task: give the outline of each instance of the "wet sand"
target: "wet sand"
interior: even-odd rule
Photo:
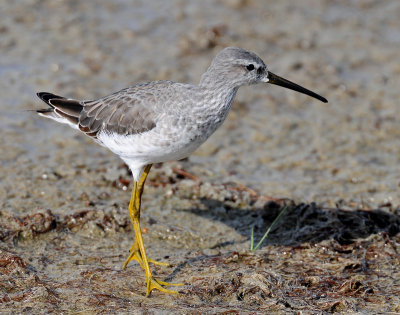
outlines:
[[[21,1],[0,5],[1,90],[0,113],[1,135],[0,166],[0,312],[46,313],[50,312],[83,313],[244,313],[400,312],[399,285],[400,134],[398,108],[399,93],[400,5],[397,1],[373,2],[289,1],[265,2],[239,1],[182,1],[138,3],[134,6],[127,2]],[[139,82],[162,79],[196,83],[216,53],[225,46],[240,46],[258,53],[273,72],[318,92],[330,100],[328,105],[279,87],[261,85],[241,88],[226,122],[195,154],[185,161],[167,163],[153,167],[144,195],[142,220],[145,231],[144,239],[150,258],[171,262],[171,268],[154,267],[159,278],[186,283],[178,297],[155,292],[146,299],[144,275],[137,263],[121,270],[133,238],[127,209],[131,179],[128,170],[118,158],[70,128],[39,117],[29,110],[43,107],[35,92],[48,91],[70,97],[90,100]],[[251,227],[255,227],[255,237],[259,240],[285,203],[290,206],[258,252],[249,252]]]

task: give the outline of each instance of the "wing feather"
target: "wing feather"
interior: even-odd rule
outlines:
[[[54,119],[60,117],[73,124],[89,136],[96,138],[100,132],[104,132],[115,133],[123,135],[130,135],[142,133],[152,130],[156,125],[157,115],[159,115],[163,104],[163,98],[169,99],[173,83],[169,81],[155,81],[141,84],[140,84],[121,90],[98,100],[86,101],[80,101],[66,98],[46,92],[37,93],[39,97],[50,106],[48,109],[42,109],[38,111],[41,115]]]
[[[129,135],[141,133],[151,130],[156,126],[155,119],[155,111],[152,105],[155,98],[154,94],[147,92],[144,96],[143,89],[144,84],[140,84],[129,88],[125,89],[95,101],[84,102],[84,106],[81,112],[79,121],[80,129],[88,133],[96,133],[103,131],[125,135]],[[147,84],[155,84],[153,82]]]

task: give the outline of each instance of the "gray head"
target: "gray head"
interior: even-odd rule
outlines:
[[[217,80],[224,84],[227,84],[233,87],[239,87],[243,85],[248,85],[263,82],[268,82],[262,80],[267,80],[267,68],[262,59],[260,58],[254,53],[244,49],[236,47],[226,47],[216,55],[206,73],[204,73],[200,84],[212,76],[212,81]]]
[[[237,88],[243,85],[248,85],[260,83],[269,83],[285,87],[316,98],[323,102],[327,102],[326,99],[319,95],[292,82],[278,76],[269,71],[263,60],[254,53],[242,48],[234,47],[226,47],[216,55],[207,71],[203,75],[200,82],[200,86],[212,86],[210,87],[222,86],[232,88]]]

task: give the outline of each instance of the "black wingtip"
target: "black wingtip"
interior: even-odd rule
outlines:
[[[52,108],[47,108],[45,109],[34,110],[38,113],[43,114],[54,112],[54,109]]]
[[[40,92],[36,93],[39,98],[47,103],[50,98],[51,98],[52,94],[48,92]]]
[[[47,92],[39,92],[37,93],[36,93],[39,98],[46,103],[51,106],[53,106],[48,102],[52,99],[65,99],[64,97]]]

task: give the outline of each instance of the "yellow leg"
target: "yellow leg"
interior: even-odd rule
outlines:
[[[130,261],[135,260],[139,263],[139,264],[144,270],[143,262],[142,258],[140,254],[138,245],[136,241],[136,237],[135,236],[135,241],[133,245],[131,246],[130,250],[130,254],[123,266],[123,269],[125,269]],[[133,185],[129,207],[129,212],[132,223],[133,223],[134,219],[133,218],[135,203],[137,187],[137,182],[134,182]]]
[[[136,260],[143,269],[145,269],[143,265],[142,258],[141,258],[139,249],[138,244],[137,242],[134,242],[129,251],[130,251],[130,255],[129,256],[125,262],[123,266],[123,269],[125,269],[131,260]],[[166,262],[162,262],[158,261],[148,258],[148,262],[153,264],[156,265],[170,267],[170,264]]]
[[[131,220],[133,224],[134,214],[136,208],[139,212],[139,220],[140,218],[140,213],[141,197],[144,188],[144,184],[151,167],[149,164],[145,169],[139,181],[140,182],[134,182],[132,190],[131,198],[129,206],[129,211]],[[131,246],[130,250],[130,254],[124,264],[122,269],[126,268],[130,261],[136,260],[143,269],[145,269],[143,263],[139,248],[139,245],[135,238],[135,243]],[[148,262],[156,265],[165,266],[170,266],[168,263],[156,261],[148,258]]]
[[[167,286],[176,285],[180,286],[184,284],[177,284],[169,283],[158,280],[153,277],[149,266],[149,262],[159,265],[168,265],[168,264],[155,261],[148,258],[145,251],[140,224],[140,216],[141,198],[143,191],[145,181],[152,165],[147,165],[144,170],[138,182],[134,182],[133,187],[130,204],[129,205],[129,211],[135,234],[135,240],[130,250],[130,254],[123,267],[124,269],[131,260],[136,260],[143,269],[145,270],[147,287],[146,295],[149,296],[154,288],[166,293],[179,293],[176,291],[169,290],[163,287],[163,285]]]

